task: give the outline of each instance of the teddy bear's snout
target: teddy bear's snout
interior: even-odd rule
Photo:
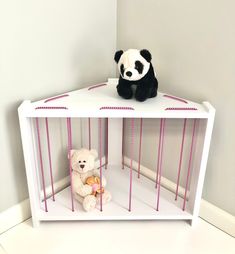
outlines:
[[[80,167],[81,168],[83,169],[85,166],[84,164],[81,164]]]

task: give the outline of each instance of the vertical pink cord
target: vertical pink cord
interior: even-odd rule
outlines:
[[[138,178],[140,178],[140,168],[141,154],[142,139],[142,130],[143,120],[144,119],[140,118],[140,130],[139,145],[139,151],[138,166]]]
[[[163,155],[164,141],[165,124],[166,119],[163,119],[162,124],[162,131],[161,146],[160,160],[159,171],[158,189],[157,198],[157,206],[156,210],[159,211],[159,207],[160,195],[161,179],[162,171],[162,159]]]
[[[158,183],[159,167],[160,160],[161,146],[162,133],[162,129],[163,119],[161,119],[160,122],[160,130],[159,135],[158,150],[158,156],[157,163],[156,178],[156,183],[155,187],[157,188]]]
[[[192,156],[194,144],[195,135],[196,123],[196,119],[194,119],[193,127],[192,136],[191,144],[190,153],[188,167],[188,171],[187,173],[186,184],[184,197],[183,208],[183,212],[185,209],[186,203],[186,199],[188,187],[190,174],[191,168]]]
[[[134,144],[134,120],[132,117],[131,122],[131,155],[130,170],[130,182],[129,197],[129,211],[131,211],[132,197],[132,175],[133,163],[134,147],[133,148]]]
[[[102,121],[101,123],[101,118],[99,118],[99,146],[100,162],[100,190],[102,190],[102,125],[101,127]],[[102,213],[103,208],[102,210],[102,191],[100,193],[100,210]]]
[[[108,117],[106,120],[106,149],[105,164],[105,169],[107,169],[108,161]]]
[[[91,122],[89,117],[88,120],[88,128],[89,142],[89,151],[91,148]]]
[[[124,126],[125,120],[123,117],[122,131],[122,169],[124,169]]]
[[[178,195],[178,191],[179,185],[180,175],[182,163],[183,151],[184,147],[184,143],[185,135],[186,125],[187,119],[184,119],[183,131],[182,136],[182,141],[181,146],[180,157],[178,171],[177,184],[175,196],[175,200],[177,200]]]
[[[68,139],[68,147],[69,163],[69,170],[70,178],[71,194],[71,198],[72,210],[74,213],[74,205],[73,194],[73,190],[72,173],[72,166],[71,159],[72,155],[71,157],[72,143],[72,138],[71,123],[71,119],[69,118],[67,118],[67,123]]]
[[[53,180],[52,167],[51,156],[50,141],[49,131],[48,122],[48,118],[45,118],[46,129],[47,139],[48,153],[49,161],[50,173],[50,177],[52,192],[53,201],[55,201],[54,185]]]
[[[48,212],[47,204],[46,193],[45,184],[45,180],[43,164],[42,153],[41,149],[40,132],[38,118],[36,118],[36,127],[37,131],[38,145],[39,155],[40,161],[40,165],[42,181],[43,189],[44,199],[45,211]]]

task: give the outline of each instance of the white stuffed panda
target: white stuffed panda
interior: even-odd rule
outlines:
[[[153,67],[151,61],[152,57],[149,51],[145,49],[140,50],[134,49],[130,49],[124,52],[121,50],[115,53],[114,59],[118,65],[118,69],[120,73],[119,81],[117,87],[117,91],[120,96],[126,99],[132,98],[134,92],[131,86],[135,85],[136,87],[135,93],[135,97],[137,101],[144,101],[148,98],[157,97],[158,82],[155,76]]]

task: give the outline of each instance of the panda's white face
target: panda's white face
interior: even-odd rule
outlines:
[[[139,50],[135,49],[129,49],[122,54],[119,61],[118,62],[118,68],[121,75],[124,79],[131,81],[135,81],[139,80],[145,76],[149,70],[150,66],[150,63],[141,55]]]

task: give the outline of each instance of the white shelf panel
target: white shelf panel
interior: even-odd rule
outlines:
[[[24,108],[24,115],[30,117],[132,117],[155,118],[163,117],[170,118],[208,118],[209,110],[206,104],[195,103],[191,101],[175,97],[164,93],[158,92],[158,96],[154,98],[148,99],[144,102],[139,102],[134,99],[126,100],[118,96],[116,89],[118,79],[109,79],[109,81],[101,84],[95,85],[89,87],[55,96],[56,97],[48,98],[35,102],[28,101]],[[113,107],[117,109],[110,109]]]
[[[121,169],[121,167],[115,166],[109,166],[108,169],[103,171],[108,183],[107,188],[112,194],[112,201],[109,203],[103,206],[103,211],[101,212],[97,209],[91,212],[85,212],[80,204],[75,199],[75,211],[71,212],[71,205],[70,186],[56,194],[55,202],[48,198],[48,212],[43,211],[44,204],[42,203],[40,212],[38,219],[42,221],[51,220],[160,220],[164,219],[181,220],[191,220],[192,216],[188,210],[184,211],[182,209],[182,204],[183,200],[179,197],[177,202],[174,199],[174,194],[171,192],[161,187],[160,196],[160,207],[158,212],[155,210],[156,206],[156,191],[154,182],[143,176],[141,176],[138,180],[136,171],[133,171],[133,182],[132,211],[128,212],[129,192],[129,168]]]

